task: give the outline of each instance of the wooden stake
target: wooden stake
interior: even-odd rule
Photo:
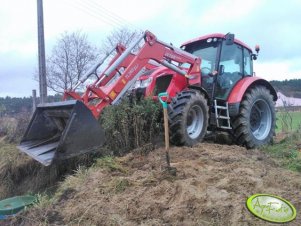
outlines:
[[[167,108],[163,108],[164,118],[164,123],[165,139],[165,144],[166,156],[167,166],[170,167],[170,163],[169,148],[169,132],[168,121]]]

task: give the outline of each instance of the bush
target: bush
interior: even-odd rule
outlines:
[[[19,143],[23,136],[26,130],[30,120],[30,114],[28,113],[21,113],[23,114],[16,115],[13,117],[1,117],[0,120],[0,136],[5,136],[7,141],[11,142],[12,143]]]
[[[15,118],[9,117],[0,117],[0,137],[2,137],[6,136],[10,134],[13,134],[17,127],[17,120]]]
[[[159,103],[155,102],[151,99],[144,99],[138,102],[125,99],[118,105],[113,106],[109,106],[105,108],[100,118],[100,122],[105,130],[106,136],[106,146],[111,150],[112,154],[117,155],[122,155],[128,152],[133,149],[140,148],[150,143],[154,144],[156,136],[160,132],[162,123],[160,122],[161,116],[162,108]]]

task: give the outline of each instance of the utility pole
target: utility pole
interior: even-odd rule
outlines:
[[[44,34],[43,12],[43,0],[37,0],[37,10],[38,30],[38,46],[39,66],[39,83],[41,103],[43,104],[47,102],[47,91],[46,72],[45,53]]]

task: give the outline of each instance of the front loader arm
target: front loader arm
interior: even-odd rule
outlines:
[[[121,44],[117,44],[112,50],[107,53],[105,57],[98,62],[91,68],[87,72],[83,77],[83,78],[79,80],[77,84],[70,90],[65,90],[64,93],[63,100],[67,100],[69,96],[70,97],[74,99],[83,101],[85,98],[86,102],[91,100],[87,99],[89,93],[85,92],[81,97],[75,90],[88,79],[93,75],[94,75],[98,78],[93,82],[93,85],[97,85],[98,86],[107,84],[108,80],[109,82],[115,74],[115,72],[119,71],[124,65],[127,65],[128,61],[130,61],[133,56],[133,54],[129,55],[127,60],[121,65],[113,72],[108,76],[104,76],[104,72],[99,75],[97,75],[97,70],[108,58],[112,53],[112,52],[116,51],[116,55],[113,57],[104,71],[116,61],[119,57],[125,50],[126,48]],[[89,97],[92,98],[94,97]]]
[[[20,143],[19,149],[43,164],[47,166],[54,162],[72,157],[95,150],[103,144],[105,140],[104,132],[97,120],[105,106],[118,103],[127,90],[131,87],[137,78],[144,73],[144,71],[154,67],[152,60],[185,76],[188,83],[192,85],[200,82],[200,75],[199,71],[200,59],[192,55],[163,42],[159,41],[152,33],[146,31],[137,42],[128,49],[122,48],[117,48],[117,55],[111,61],[106,69],[101,73],[93,84],[88,86],[83,96],[74,91],[81,84],[77,84],[72,91],[65,91],[65,99],[68,96],[77,99],[62,102],[43,104],[38,106]],[[104,62],[106,58],[90,69],[84,78],[80,83],[84,83],[91,75],[95,74],[100,65]],[[144,39],[144,43],[137,54],[131,53]],[[189,69],[183,69],[183,64],[190,64]]]
[[[103,108],[109,105],[118,103],[119,101],[138,78],[140,76],[149,68],[153,67],[151,61],[152,60],[186,77],[189,84],[194,85],[200,83],[200,59],[197,57],[180,49],[174,47],[157,39],[155,35],[148,31],[146,31],[129,49],[122,49],[123,51],[118,52],[117,56],[112,60],[107,68],[103,71],[98,80],[91,85],[87,86],[87,88],[81,99],[92,112],[95,117],[99,118]],[[135,55],[131,52],[143,41],[145,42]],[[180,66],[184,64],[189,64],[188,68],[184,69]]]

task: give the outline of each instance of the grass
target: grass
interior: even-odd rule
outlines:
[[[58,190],[61,191],[59,190],[63,191],[71,188],[75,188],[78,186],[82,186],[80,185],[84,184],[86,178],[89,172],[89,169],[85,168],[86,167],[79,166],[77,170],[75,170],[75,173],[66,177]]]
[[[54,195],[54,199],[52,200],[58,200],[64,193],[72,190],[76,190],[76,188],[83,185],[88,177],[92,173],[100,169],[103,169],[109,172],[114,172],[127,173],[127,170],[119,163],[115,157],[111,156],[106,156],[104,157],[98,158],[94,164],[89,168],[81,166],[78,167],[74,174],[67,176],[63,182],[61,182],[57,190]],[[113,190],[117,192],[121,192],[125,190],[125,188],[129,186],[129,182],[125,179],[115,179],[111,181],[111,184],[107,185],[111,188],[108,190]]]
[[[301,172],[301,111],[291,111],[287,112],[283,111],[278,111],[276,115],[277,120],[276,121],[276,133],[285,133],[286,137],[278,143],[271,145],[263,147],[262,150],[270,154],[270,156],[276,159],[282,166],[291,170]]]
[[[19,166],[27,160],[18,151],[15,145],[5,142],[3,138],[0,142],[0,182],[1,180],[0,189],[0,199],[5,198],[7,198],[11,193],[11,192],[14,188],[14,181],[17,174],[15,173],[14,168]]]
[[[1,140],[0,143],[0,156],[1,154],[0,163],[0,169],[3,164],[7,164],[8,162],[11,164],[15,164],[18,160],[20,156],[20,155],[16,147],[16,145],[8,143],[3,140]]]
[[[277,120],[276,123],[276,133],[282,132],[286,132],[295,131],[300,127],[301,123],[301,111],[294,111],[288,112],[279,111],[276,115]],[[290,116],[291,118],[292,121],[290,121]],[[290,127],[291,125],[291,129]]]
[[[109,170],[110,172],[117,171],[123,173],[127,173],[126,167],[125,169],[118,161],[117,161],[115,157],[111,156],[104,156],[106,157],[99,158],[93,166],[95,168],[103,168]]]
[[[117,193],[121,193],[126,190],[126,188],[130,186],[130,182],[125,178],[116,178],[111,181],[111,184],[110,184],[113,189],[110,189],[113,191]]]
[[[298,131],[293,132],[288,136],[284,139],[278,143],[264,147],[263,146],[262,150],[268,153],[274,158],[284,167],[293,171],[296,171],[301,172],[301,128],[300,128],[296,130]]]

